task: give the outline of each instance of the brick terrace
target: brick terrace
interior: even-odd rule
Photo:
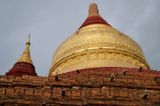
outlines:
[[[38,106],[78,106],[103,106],[107,105],[130,106],[141,106],[145,105],[150,106],[160,106],[160,72],[156,71],[126,68],[117,68],[109,67],[107,68],[104,67],[100,68],[93,68],[75,71],[59,75],[55,77],[45,77],[39,76],[37,77],[24,75],[22,76],[0,76],[0,106],[33,106],[31,105]]]

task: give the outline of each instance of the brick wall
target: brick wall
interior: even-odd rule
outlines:
[[[98,104],[101,105],[116,105],[121,106],[119,105],[130,106],[141,106],[146,105],[150,106],[160,104],[160,72],[154,71],[144,70],[140,71],[136,69],[118,68],[97,68],[93,69],[88,69],[75,71],[59,75],[56,81],[54,77],[43,77],[39,76],[37,77],[29,76],[23,75],[25,76],[0,76],[0,106],[10,106],[11,104],[17,106],[17,104],[22,106],[26,105],[30,105],[45,106],[43,105],[54,106],[62,105],[69,106],[83,106],[81,105],[93,106]]]

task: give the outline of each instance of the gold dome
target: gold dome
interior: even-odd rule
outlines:
[[[149,68],[149,66],[146,61],[144,57],[143,52],[138,44],[133,40],[124,34],[120,32],[111,26],[105,21],[100,16],[98,12],[97,5],[95,4],[91,4],[90,7],[89,11],[89,15],[85,22],[82,25],[75,33],[61,44],[58,48],[53,57],[53,58],[49,74],[49,76],[51,76],[55,74],[59,74],[63,73],[77,70],[86,68],[103,67],[122,67],[137,68],[141,67],[146,68],[144,69]]]

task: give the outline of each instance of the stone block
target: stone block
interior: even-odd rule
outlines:
[[[121,89],[119,92],[119,96],[124,97],[129,97],[129,94],[132,95],[130,94],[134,92],[129,92],[129,90],[127,89]]]
[[[44,85],[45,84],[41,81],[35,80],[31,82],[33,83],[32,84],[35,86],[40,86],[40,87]]]
[[[44,82],[49,82],[49,81],[48,77],[41,77],[41,80]]]
[[[135,96],[135,98],[138,97],[142,97],[144,92],[142,91],[131,89],[127,90],[128,92],[128,97],[134,98]]]
[[[15,79],[13,80],[18,81],[22,81],[22,77],[20,76],[15,76]]]
[[[102,89],[98,88],[93,88],[91,89],[92,91],[92,96],[94,97],[98,97],[100,94],[100,90]]]
[[[37,79],[38,78],[34,76],[30,76],[29,75],[28,80],[33,81]]]
[[[73,87],[72,90],[72,97],[80,97],[81,95],[81,93],[79,87]]]
[[[105,96],[103,97],[108,97],[109,95],[109,88],[105,86],[104,85],[101,89],[101,95]]]
[[[52,92],[53,90],[53,95],[51,96],[56,97],[61,97],[61,95],[62,89],[57,87],[53,88]]]
[[[0,76],[0,83],[1,81],[4,82],[8,79],[7,78],[6,76]]]
[[[24,93],[24,88],[22,87],[16,87],[14,88],[15,90],[15,95],[23,95]]]
[[[71,97],[72,93],[72,92],[71,88],[67,88],[69,89],[64,89],[66,90],[62,89],[65,91],[65,96],[70,97]]]
[[[5,88],[0,88],[0,95],[5,95]]]
[[[14,88],[6,88],[6,95],[9,96],[14,96],[15,92],[14,93]]]
[[[28,80],[29,78],[29,76],[27,75],[23,75],[22,78],[24,80]]]
[[[52,83],[53,81],[54,83],[55,79],[53,76],[49,76],[51,77],[48,77],[48,81]]]
[[[34,96],[42,96],[43,92],[43,90],[41,88],[37,89],[39,88],[35,89],[34,90]]]
[[[14,82],[15,76],[7,76],[7,82]]]
[[[51,97],[51,90],[49,89],[44,89],[43,92],[43,96],[47,97]]]
[[[91,95],[90,96],[91,92],[90,94],[91,90],[90,92],[89,88],[82,88],[82,97],[90,97]]]
[[[25,88],[25,95],[29,95],[32,96],[33,94],[33,90],[35,89],[31,88]]]
[[[120,94],[120,90],[122,89],[118,88],[113,88],[112,91],[112,96],[114,97],[118,97]]]

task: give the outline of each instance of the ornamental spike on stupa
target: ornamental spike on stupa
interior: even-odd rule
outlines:
[[[81,26],[80,28],[84,27],[88,25],[95,24],[103,24],[111,26],[109,25],[111,24],[109,24],[100,16],[97,4],[95,3],[91,3],[89,7],[88,13],[88,17],[87,18]]]
[[[29,34],[28,37],[28,39],[26,43],[26,47],[21,56],[17,61],[18,62],[25,62],[33,64],[32,61],[30,53],[30,43],[31,45],[30,40],[31,34]]]
[[[7,75],[14,75],[18,76],[27,75],[37,76],[34,65],[33,64],[30,53],[30,43],[31,45],[30,40],[30,36],[31,36],[29,33],[28,38],[28,39],[26,43],[26,46],[22,54],[18,60],[17,61],[12,68],[13,69],[8,70],[10,71],[5,74]]]
[[[89,17],[92,16],[99,16],[99,11],[96,3],[91,3],[89,7],[89,15],[88,13]]]

